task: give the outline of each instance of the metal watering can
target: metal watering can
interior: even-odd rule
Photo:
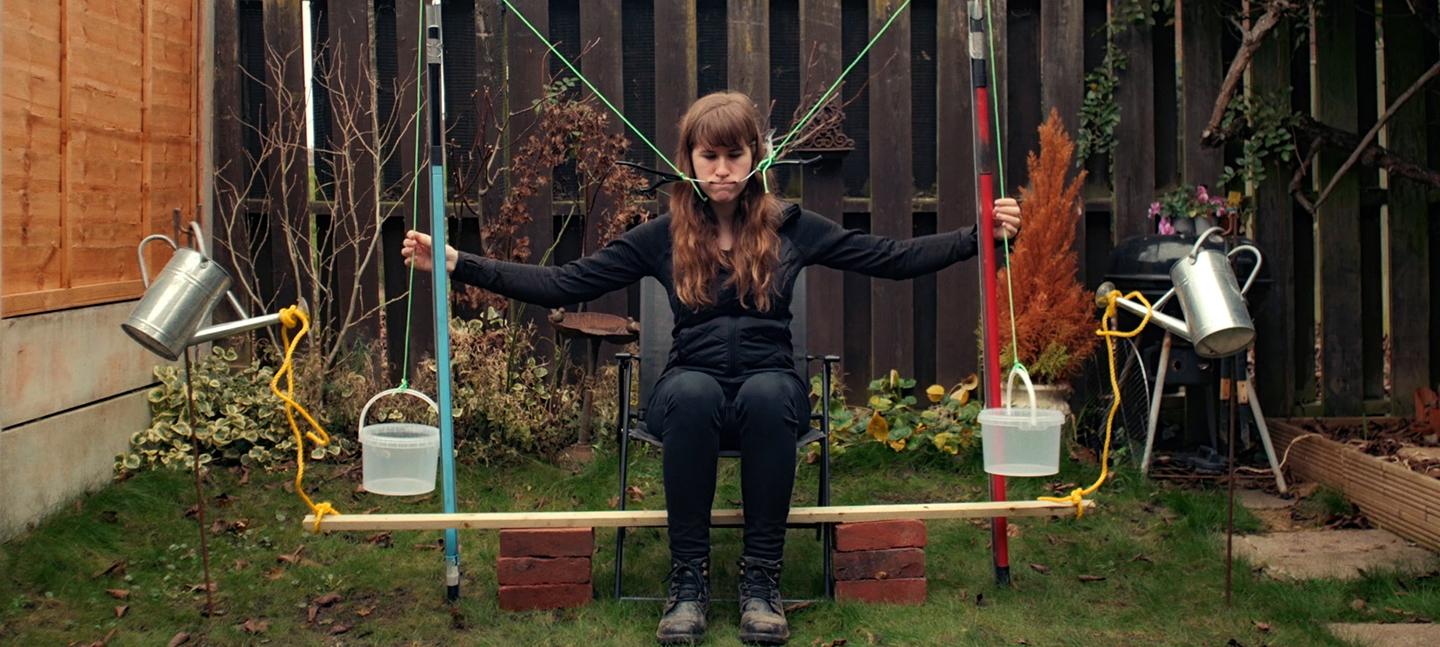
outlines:
[[[146,291],[122,327],[127,334],[150,351],[168,360],[177,360],[186,347],[279,323],[279,313],[249,319],[238,301],[228,290],[232,280],[227,271],[202,250],[202,235],[198,223],[192,222],[190,226],[195,249],[180,246],[177,241],[161,234],[146,236],[137,247],[137,254]],[[144,256],[144,247],[152,241],[165,241],[176,252],[152,283]],[[201,325],[210,315],[222,297],[226,297],[242,320],[200,329]]]
[[[1170,275],[1173,287],[1151,306],[1150,319],[1168,331],[1192,343],[1198,355],[1209,358],[1227,357],[1251,346],[1256,334],[1244,298],[1259,273],[1263,261],[1260,251],[1251,245],[1241,245],[1226,253],[1201,247],[1211,234],[1224,232],[1220,227],[1213,227],[1200,235],[1189,254],[1172,265]],[[1228,258],[1242,251],[1250,252],[1255,257],[1255,265],[1243,287],[1239,285]],[[1120,297],[1116,305],[1142,317],[1146,314],[1145,305]],[[1181,307],[1183,320],[1159,311],[1171,298],[1177,296]],[[1097,303],[1104,304],[1108,294],[1116,289],[1112,282],[1105,282],[1097,291]]]

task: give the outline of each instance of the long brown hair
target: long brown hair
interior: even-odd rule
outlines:
[[[718,218],[692,185],[682,182],[673,186],[670,198],[674,282],[679,300],[691,309],[714,304],[710,287],[719,266],[733,270],[725,285],[734,285],[742,305],[749,297],[758,311],[770,310],[775,270],[779,263],[780,240],[777,233],[781,216],[781,202],[764,190],[761,177],[750,177],[740,196],[735,214],[732,253],[727,257],[718,251]],[[676,164],[687,176],[694,177],[691,151],[698,146],[750,147],[753,164],[758,164],[766,153],[761,147],[760,115],[750,97],[738,92],[716,92],[701,98],[693,103],[681,120]]]

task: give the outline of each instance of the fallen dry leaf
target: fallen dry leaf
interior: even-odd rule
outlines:
[[[630,486],[626,488],[626,492],[628,499],[632,502],[641,502],[645,497],[645,493],[639,486]]]
[[[248,561],[236,559],[232,566],[232,571],[241,571],[246,569],[249,565]]]
[[[105,569],[93,575],[91,579],[97,579],[101,577],[113,574],[116,575],[125,575],[127,564],[125,560],[119,560],[111,564]]]
[[[182,631],[174,635],[167,644],[167,647],[178,647],[186,643],[190,640],[190,634]]]
[[[129,590],[123,589],[107,589],[106,592],[108,594],[113,598],[121,600],[127,599],[129,595]]]
[[[299,562],[301,553],[304,551],[305,547],[303,544],[291,553],[278,555],[277,560],[284,563],[291,564]]]
[[[241,476],[239,480],[238,479],[238,484],[242,486],[249,483],[250,476],[251,470],[247,467],[241,467]]]
[[[362,617],[367,617],[373,613],[374,607],[372,606],[366,606],[364,607],[360,607],[355,610],[356,615]]]
[[[1022,531],[1020,526],[1012,522],[1007,525],[1006,535],[1010,538],[1016,538],[1020,537]]]
[[[608,507],[611,509],[618,509],[619,503],[619,496],[618,495],[612,496],[608,499]]]
[[[267,580],[274,581],[284,577],[284,569],[280,567],[276,567],[266,572],[265,576]]]
[[[319,607],[313,604],[308,606],[307,613],[307,623],[313,624],[318,616],[319,611]]]
[[[332,592],[314,599],[313,603],[321,607],[327,607],[341,600],[341,596],[337,592]]]
[[[1257,621],[1252,621],[1255,628],[1259,631],[1263,633],[1267,633],[1271,630],[1271,626],[1269,623]]]
[[[1090,575],[1086,574],[1082,574],[1078,576],[1079,582],[1086,582],[1084,583],[1093,582],[1104,581],[1106,578],[1103,576]]]
[[[1356,598],[1350,603],[1350,607],[1355,610],[1362,610],[1366,608],[1367,604],[1365,600],[1360,598]]]
[[[1047,574],[1050,572],[1050,568],[1042,564],[1034,563],[1029,564],[1029,566],[1032,570],[1042,574]]]
[[[390,547],[393,543],[393,538],[391,532],[383,532],[369,536],[366,540],[367,543],[383,547]]]
[[[123,617],[128,611],[129,605],[121,605],[114,608],[114,614],[117,619]]]
[[[349,631],[351,627],[347,625],[343,624],[336,624],[329,629],[329,634],[333,635],[337,635],[345,633]]]
[[[245,633],[254,634],[264,633],[268,630],[270,623],[268,620],[250,618],[239,626]]]
[[[189,591],[191,593],[205,592],[207,588],[210,593],[216,592],[218,588],[217,583],[213,582],[205,583],[198,583],[190,586]]]
[[[1133,562],[1143,561],[1144,562],[1153,564],[1155,562],[1143,554],[1138,554],[1132,557],[1130,561]]]

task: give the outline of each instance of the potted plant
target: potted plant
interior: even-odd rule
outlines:
[[[1161,194],[1150,206],[1147,216],[1156,221],[1156,232],[1163,235],[1198,235],[1218,222],[1222,224],[1239,216],[1241,197],[1240,192],[1232,192],[1225,198],[1210,193],[1208,187],[1202,184],[1197,186],[1183,185]]]
[[[1001,366],[1006,370],[1013,365],[1016,351],[1035,384],[1037,398],[1041,406],[1058,409],[1070,415],[1068,403],[1069,383],[1096,349],[1098,323],[1093,300],[1078,278],[1078,262],[1073,243],[1078,221],[1084,215],[1080,195],[1086,173],[1081,171],[1071,179],[1073,143],[1053,109],[1047,121],[1039,128],[1040,149],[1027,157],[1030,185],[1021,189],[1024,214],[1023,233],[1015,239],[1007,267],[997,279],[999,283]],[[1013,340],[1009,317],[1013,310],[1015,336]]]

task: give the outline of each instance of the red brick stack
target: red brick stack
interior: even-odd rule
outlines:
[[[835,531],[836,542],[833,563],[836,580],[836,599],[876,603],[923,604],[926,599],[925,561],[926,527],[920,520],[894,520],[836,525]]]
[[[500,550],[497,566],[500,608],[510,611],[582,607],[592,601],[591,560],[594,547],[592,528],[557,529],[532,529],[502,530],[500,534]]]

